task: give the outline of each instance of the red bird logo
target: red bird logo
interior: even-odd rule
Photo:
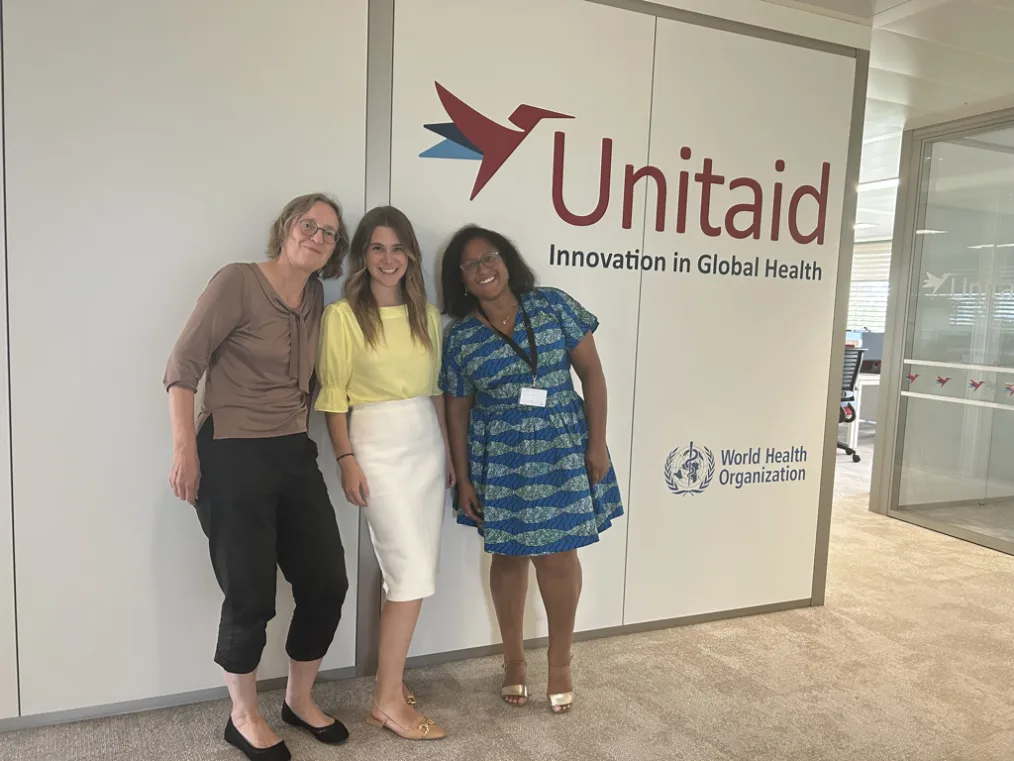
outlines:
[[[945,377],[937,376],[937,382],[941,387],[945,386],[947,382],[952,378],[948,377]]]
[[[906,375],[908,379],[911,385],[919,376],[919,374],[914,374],[910,373]]]
[[[515,130],[501,125],[486,117],[462,101],[441,85],[435,81],[438,96],[452,123],[428,124],[424,127],[446,139],[424,152],[420,157],[482,160],[469,199],[473,200],[542,119],[549,118],[574,118],[569,115],[525,104],[519,105],[509,117],[509,121],[519,129]]]
[[[981,386],[985,383],[985,381],[981,381],[969,380],[969,387],[974,391],[978,391]]]

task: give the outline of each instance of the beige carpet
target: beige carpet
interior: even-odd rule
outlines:
[[[857,467],[839,457],[843,488],[835,509],[826,607],[583,643],[574,650],[579,703],[571,716],[551,716],[542,697],[521,710],[507,707],[496,699],[498,659],[481,659],[415,671],[408,677],[424,708],[453,735],[436,743],[410,743],[363,725],[360,720],[370,696],[369,679],[321,684],[319,701],[348,720],[353,737],[342,749],[326,749],[301,734],[282,730],[296,759],[368,759],[549,761],[559,759],[750,761],[985,761],[1014,759],[1014,558],[867,512],[865,494],[847,494],[868,475],[868,459]],[[0,759],[68,761],[226,761],[242,757],[219,740],[228,706],[219,702],[0,736]],[[532,653],[531,685],[537,696],[544,691],[543,653]],[[280,695],[265,695],[269,716],[277,717]]]

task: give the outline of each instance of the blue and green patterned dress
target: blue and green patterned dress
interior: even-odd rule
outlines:
[[[575,549],[598,541],[598,537],[623,510],[615,473],[612,465],[600,483],[590,486],[585,463],[588,433],[583,400],[574,389],[568,352],[599,325],[597,319],[566,293],[553,288],[540,288],[519,297],[530,319],[538,352],[537,388],[548,390],[547,407],[520,406],[521,389],[532,385],[532,371],[503,338],[472,315],[452,324],[444,341],[441,388],[454,397],[474,396],[469,429],[469,476],[484,510],[484,526],[481,530],[486,552],[518,556],[547,555]],[[526,353],[530,353],[526,328],[519,309],[512,338]],[[458,523],[476,526],[460,509],[457,516]]]

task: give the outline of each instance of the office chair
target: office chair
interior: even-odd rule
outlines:
[[[858,425],[856,410],[853,404],[856,400],[855,388],[862,365],[862,358],[866,348],[846,347],[844,356],[841,401],[839,413],[839,423],[854,424]],[[861,459],[859,454],[845,443],[838,441],[837,448],[844,451],[848,455],[852,457],[853,462],[859,463]]]

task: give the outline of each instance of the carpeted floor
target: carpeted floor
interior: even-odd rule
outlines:
[[[436,743],[410,743],[363,725],[360,719],[370,697],[369,679],[321,684],[318,700],[348,720],[354,738],[341,749],[326,749],[298,733],[283,729],[295,759],[532,760],[827,761],[1009,761],[1014,758],[1014,558],[866,511],[870,451],[858,465],[840,456],[826,607],[582,643],[574,649],[578,704],[571,716],[550,716],[543,697],[518,710],[497,700],[498,658],[486,658],[419,670],[408,675],[424,709],[453,734]],[[0,759],[63,761],[237,761],[242,757],[218,740],[228,707],[220,702],[77,724],[0,735]],[[536,695],[544,692],[545,670],[541,653],[532,653],[530,681]],[[269,716],[277,717],[280,695],[264,695]]]

